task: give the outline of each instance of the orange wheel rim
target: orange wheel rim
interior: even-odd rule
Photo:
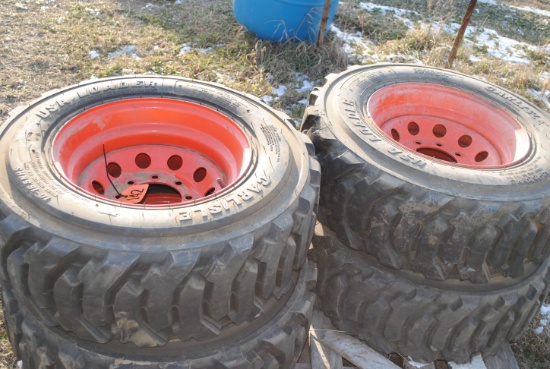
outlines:
[[[87,110],[71,119],[62,127],[53,140],[52,153],[57,169],[71,185],[95,197],[132,206],[185,204],[220,194],[239,180],[251,165],[251,154],[250,143],[243,129],[228,117],[208,107],[185,101],[155,98],[141,98],[124,100],[103,104]]]
[[[367,112],[380,130],[401,147],[437,161],[452,165],[481,169],[500,168],[512,166],[526,158],[530,150],[530,141],[526,130],[511,114],[501,107],[477,95],[446,86],[424,83],[400,83],[382,88],[373,94],[367,104]]]

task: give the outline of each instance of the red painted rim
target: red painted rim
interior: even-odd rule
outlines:
[[[379,128],[394,142],[406,149],[431,159],[451,165],[468,167],[478,169],[502,168],[514,165],[526,158],[530,150],[530,141],[527,132],[515,118],[503,108],[477,95],[446,86],[424,83],[400,83],[382,88],[373,94],[367,104],[367,112]]]
[[[184,101],[154,98],[142,98],[117,101],[97,106],[82,113],[68,121],[56,135],[52,145],[52,153],[57,169],[66,180],[78,189],[99,198],[132,206],[185,204],[219,194],[239,180],[251,164],[251,154],[250,143],[242,128],[226,116],[208,107]]]

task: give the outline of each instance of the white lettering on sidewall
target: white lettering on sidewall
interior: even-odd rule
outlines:
[[[178,224],[185,225],[206,222],[245,207],[259,197],[260,197],[265,189],[271,186],[271,179],[267,176],[263,176],[256,179],[255,183],[248,184],[244,189],[237,190],[233,194],[214,200],[214,203],[201,205],[193,209],[179,212],[176,216],[176,220]]]
[[[360,133],[361,136],[371,143],[375,145],[384,141],[378,136],[378,132],[374,132],[373,128],[369,127],[363,120],[358,113],[354,103],[348,100],[344,100],[343,103],[345,105],[344,110],[347,119],[352,125],[356,132]],[[428,163],[423,159],[395,148],[392,148],[386,151],[393,157],[403,162],[423,169]]]

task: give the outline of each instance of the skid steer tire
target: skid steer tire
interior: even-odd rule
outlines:
[[[356,67],[328,78],[324,87],[313,91],[301,127],[313,141],[323,171],[318,219],[336,232],[340,240],[352,248],[376,257],[379,263],[397,270],[414,271],[431,280],[463,280],[477,284],[494,283],[515,283],[537,271],[550,255],[550,156],[549,117],[522,97],[489,83],[451,71],[416,65],[380,65]]]
[[[306,262],[300,273],[297,285],[290,297],[278,313],[271,319],[263,322],[252,331],[244,332],[226,341],[202,346],[194,350],[175,350],[171,353],[166,353],[165,347],[152,349],[148,351],[133,346],[133,354],[120,354],[113,350],[112,343],[100,344],[92,344],[77,341],[57,328],[50,328],[41,323],[21,305],[16,301],[10,285],[3,282],[4,315],[10,334],[10,340],[13,346],[18,348],[24,369],[50,368],[55,369],[103,369],[107,368],[150,369],[154,368],[177,369],[244,369],[291,369],[296,362],[308,337],[309,325],[315,301],[316,270],[313,262]]]
[[[317,289],[319,304],[336,328],[344,331],[367,342],[369,346],[385,354],[398,353],[419,362],[430,362],[441,359],[462,363],[469,362],[473,354],[480,353],[491,356],[503,342],[511,341],[521,335],[539,309],[550,288],[550,268],[548,259],[529,277],[515,285],[509,286],[453,284],[422,279],[410,272],[398,271],[379,265],[373,257],[343,245],[332,232],[325,228],[322,232],[316,233],[313,239],[315,250],[312,258],[318,262],[319,275]]]
[[[13,113],[0,130],[0,255],[2,279],[12,285],[14,296],[39,323],[64,330],[78,339],[101,343],[113,341],[145,348],[163,346],[174,340],[194,346],[203,341],[231,336],[256,320],[272,318],[291,295],[312,237],[320,178],[320,169],[308,137],[296,131],[287,116],[271,109],[256,98],[213,84],[180,78],[140,76],[91,81],[52,92]],[[153,202],[132,203],[130,196],[140,180],[155,190],[136,200]],[[140,169],[149,165],[152,170],[144,176]],[[133,177],[124,179],[126,169]],[[181,160],[186,154],[192,161]]]

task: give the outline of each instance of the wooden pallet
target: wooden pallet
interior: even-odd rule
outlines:
[[[397,355],[393,361],[377,352],[358,340],[334,328],[329,319],[321,312],[315,309],[309,335],[309,340],[297,364],[295,369],[349,369],[353,368],[366,369],[520,369],[509,344],[502,345],[495,356],[486,356],[478,355],[474,357],[470,363],[464,364],[449,363],[442,361],[426,364],[417,364]]]

